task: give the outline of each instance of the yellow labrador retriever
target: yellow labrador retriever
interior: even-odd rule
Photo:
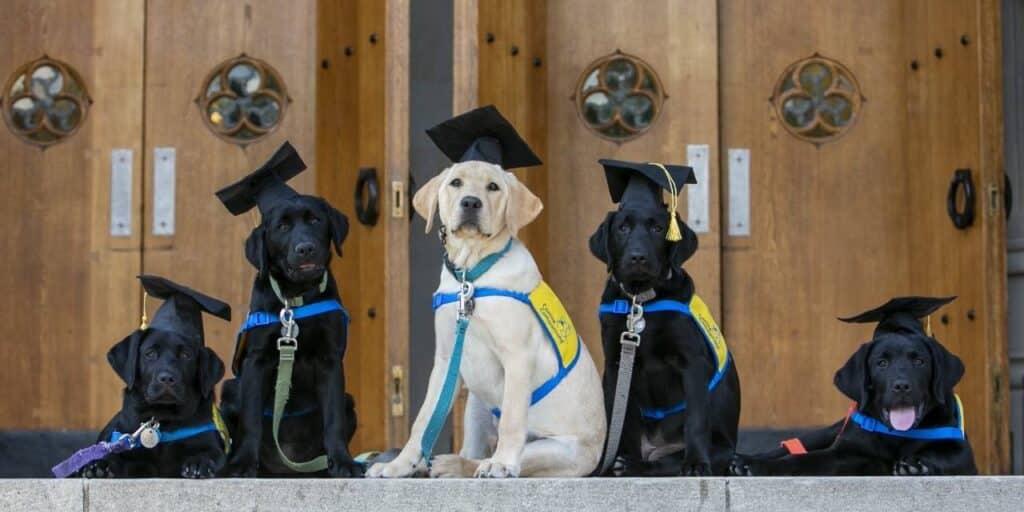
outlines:
[[[476,298],[464,344],[459,383],[468,386],[469,398],[465,415],[465,435],[461,454],[435,456],[428,470],[432,477],[572,477],[588,475],[598,464],[607,429],[601,385],[597,370],[584,344],[574,337],[575,353],[571,367],[565,364],[531,305],[505,297]],[[493,266],[474,283],[477,290],[491,288],[527,294],[541,286],[542,278],[531,253],[515,238],[517,231],[535,219],[544,206],[512,173],[483,160],[456,163],[426,184],[414,197],[414,207],[427,221],[428,233],[437,212],[447,232],[445,246],[450,263],[456,268],[472,268],[486,257],[505,251]],[[436,350],[425,401],[412,427],[408,443],[393,461],[371,466],[368,477],[404,477],[427,471],[420,444],[438,399],[453,350],[458,306],[448,305],[435,309]],[[438,293],[457,291],[461,284],[449,270],[442,268]],[[553,374],[562,378],[537,401],[538,390],[550,387]]]

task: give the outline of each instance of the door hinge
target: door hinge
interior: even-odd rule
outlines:
[[[404,368],[399,365],[394,365],[391,369],[392,386],[391,403],[391,415],[394,417],[400,417],[405,415],[404,394]]]

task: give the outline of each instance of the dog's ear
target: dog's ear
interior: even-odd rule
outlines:
[[[107,353],[107,359],[110,365],[125,383],[128,389],[133,388],[138,371],[139,348],[143,335],[142,331],[137,330],[113,346]]]
[[[428,233],[431,231],[436,213],[438,209],[440,189],[448,174],[447,169],[433,178],[417,191],[413,198],[413,206],[416,212],[426,220],[425,232]]]
[[[858,408],[861,408],[868,403],[870,388],[869,379],[867,369],[867,361],[871,350],[872,342],[862,344],[859,348],[849,359],[842,368],[837,371],[834,378],[834,385],[844,394],[858,403]]]
[[[246,258],[258,271],[258,276],[261,278],[266,274],[269,256],[268,257],[265,241],[265,229],[263,223],[252,230],[245,243],[245,254]]]
[[[508,192],[505,216],[505,223],[514,237],[521,229],[536,219],[543,209],[543,205],[540,199],[511,173],[506,171],[505,173]]]
[[[204,399],[211,395],[216,385],[223,377],[225,373],[225,367],[222,361],[216,353],[211,349],[207,347],[201,347],[199,354],[198,367],[198,373],[199,387],[201,394]]]
[[[611,238],[611,228],[616,212],[608,212],[603,222],[597,228],[589,239],[589,247],[590,251],[596,258],[605,263],[609,271],[612,265],[610,242]]]
[[[696,233],[676,214],[677,223],[680,229],[681,237],[680,241],[671,242],[669,253],[669,258],[673,269],[677,269],[681,268],[683,263],[686,261],[697,251],[699,243]]]
[[[931,338],[926,338],[926,344],[931,354],[932,371],[931,382],[931,392],[935,400],[941,405],[945,405],[953,389],[963,376],[965,371],[965,367],[960,358],[950,352],[938,342]]]
[[[346,216],[336,209],[323,198],[317,198],[329,222],[329,233],[337,255],[342,256],[342,245],[348,234],[349,230],[349,223]]]

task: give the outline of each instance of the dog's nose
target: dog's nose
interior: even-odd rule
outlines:
[[[304,257],[308,257],[314,255],[316,248],[315,244],[308,242],[304,242],[297,244],[294,248],[295,252],[300,256]]]
[[[646,255],[641,253],[634,253],[629,255],[629,261],[633,264],[646,264],[647,260]]]
[[[478,198],[474,196],[466,196],[461,199],[460,205],[465,209],[478,209],[482,208],[482,201]]]
[[[175,377],[171,374],[167,372],[162,372],[157,375],[157,379],[159,383],[167,386],[174,385],[176,381]]]
[[[906,393],[910,392],[911,388],[910,382],[906,380],[901,379],[893,382],[891,388],[893,392],[900,393]]]

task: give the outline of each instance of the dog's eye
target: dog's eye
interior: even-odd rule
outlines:
[[[619,225],[618,230],[621,233],[625,233],[629,232],[630,228],[627,224],[624,223]]]
[[[314,216],[311,216],[308,222],[311,224],[319,224],[321,221],[318,217]]]
[[[913,357],[912,362],[914,366],[922,366],[924,365],[924,361],[923,359],[918,357],[919,358],[914,358]]]
[[[458,188],[462,186],[462,182],[460,178],[455,178],[450,182],[450,186],[457,188]]]
[[[144,357],[148,360],[154,360],[156,359],[158,355],[156,350],[154,349],[149,349],[144,353]]]
[[[494,182],[490,182],[487,186],[487,190],[490,191],[496,191],[500,190],[499,186],[495,183]]]
[[[289,230],[291,226],[287,223],[282,222],[276,226],[277,231],[285,232]]]
[[[184,360],[188,360],[192,358],[192,353],[189,349],[185,348],[181,348],[179,352],[179,358]]]
[[[656,224],[652,226],[652,231],[657,234],[664,232],[664,228],[660,225]]]
[[[881,359],[877,361],[876,365],[880,368],[887,368],[889,365],[889,361],[885,359]]]

